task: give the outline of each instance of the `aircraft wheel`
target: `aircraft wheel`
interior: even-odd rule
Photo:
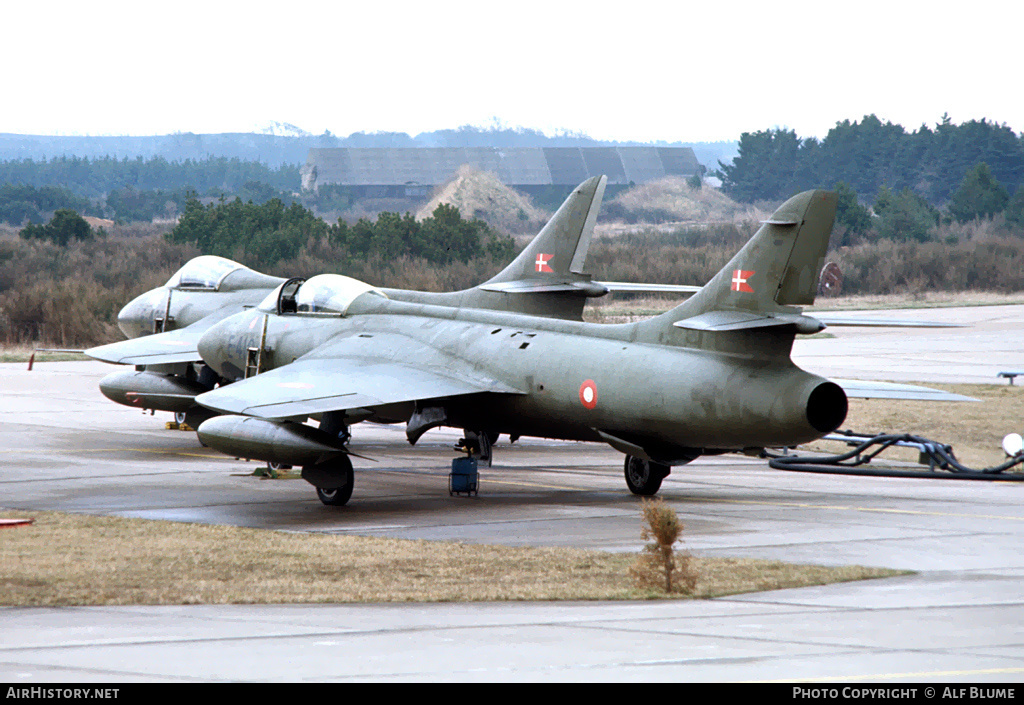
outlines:
[[[343,506],[348,502],[352,495],[354,484],[354,475],[351,462],[346,454],[323,464],[323,466],[330,465],[326,470],[332,475],[339,476],[340,483],[331,483],[334,487],[316,487],[317,495],[322,503],[329,506]]]
[[[663,480],[670,472],[669,466],[652,462],[633,456],[626,455],[624,466],[625,479],[628,487],[633,494],[644,496],[652,496],[658,492]]]
[[[347,494],[343,488],[330,489],[316,488],[318,498],[324,504],[330,506],[344,506],[351,497],[351,487],[349,487]]]

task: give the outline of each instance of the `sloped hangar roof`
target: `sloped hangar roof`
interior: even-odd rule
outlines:
[[[700,171],[701,167],[690,147],[600,147],[514,148],[469,147],[465,148],[312,148],[303,171],[303,187],[314,188],[320,185],[374,186],[415,184],[438,185],[447,181],[466,163],[479,170],[495,173],[504,184],[515,186],[540,186],[547,185],[574,186],[593,176],[605,174],[610,184],[642,183],[671,175],[690,176]]]

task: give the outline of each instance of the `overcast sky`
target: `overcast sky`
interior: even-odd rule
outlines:
[[[639,0],[611,3],[516,0],[509,2],[244,2],[45,2],[5,4],[0,59],[4,70],[0,133],[128,135],[257,131],[276,120],[313,132],[400,131],[412,134],[467,124],[578,131],[599,139],[689,141],[736,140],[742,132],[787,126],[802,136],[823,136],[838,121],[874,114],[912,130],[948,114],[955,123],[983,117],[1024,132],[1021,43],[1024,2],[967,2],[732,2],[674,3]]]

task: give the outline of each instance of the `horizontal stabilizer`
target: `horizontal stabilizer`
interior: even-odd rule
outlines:
[[[522,294],[535,293],[547,294],[547,293],[570,292],[576,294],[584,293],[588,296],[600,296],[608,293],[608,289],[593,282],[547,283],[537,280],[518,280],[514,281],[479,285],[480,289],[493,292]]]
[[[637,293],[662,293],[691,294],[701,290],[701,286],[597,281],[578,281],[562,283],[548,283],[534,279],[526,279],[506,282],[488,283],[479,286],[480,289],[504,293],[543,293],[566,292],[578,293],[582,292],[591,297],[601,296],[613,291]]]
[[[894,399],[932,401],[963,401],[976,402],[980,400],[968,396],[915,385],[884,382],[841,379],[832,379],[831,381],[841,386],[848,397],[859,398]]]
[[[794,326],[798,333],[812,334],[819,332],[824,328],[824,324],[817,319],[797,314],[771,314],[739,311],[717,310],[703,313],[689,318],[674,322],[674,326],[686,329],[706,331],[731,331],[778,326]]]

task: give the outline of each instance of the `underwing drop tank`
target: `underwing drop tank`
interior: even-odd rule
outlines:
[[[224,415],[205,420],[196,431],[201,442],[227,455],[295,466],[313,465],[326,459],[347,453],[344,446],[335,436],[314,427],[291,421],[277,421],[237,415]]]
[[[188,380],[180,376],[146,371],[117,372],[106,376],[99,383],[100,391],[110,400],[123,405],[137,408],[173,412],[186,412],[195,405],[195,396],[209,391],[209,387],[194,381]]]

